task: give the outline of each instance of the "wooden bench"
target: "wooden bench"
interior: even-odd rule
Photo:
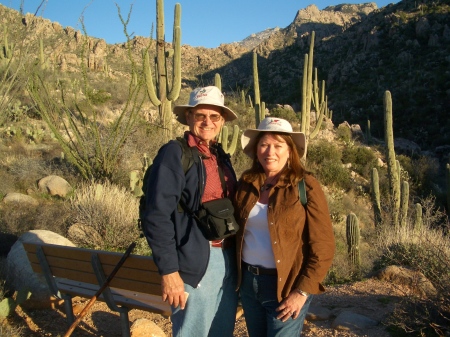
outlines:
[[[64,305],[69,325],[73,323],[75,319],[72,308],[72,296],[80,296],[86,298],[92,298],[96,293],[122,257],[122,253],[102,251],[49,244],[23,243],[26,252],[34,272],[43,274],[53,295],[64,300]],[[129,310],[136,309],[158,313],[165,317],[170,317],[171,309],[169,305],[161,300],[161,278],[151,256],[130,255],[98,299],[107,303],[108,307],[112,310],[120,313],[123,337],[130,337],[130,330],[128,314]]]
[[[72,306],[72,296],[80,296],[86,298],[92,298],[100,288],[123,256],[123,253],[111,252],[41,243],[24,243],[23,245],[34,272],[43,274],[53,295],[64,300],[64,306],[69,326],[75,321]],[[128,313],[132,308],[156,313],[166,317],[171,316],[171,308],[167,303],[162,301],[161,294],[161,278],[151,256],[130,255],[98,299],[107,303],[108,307],[112,310],[120,313],[122,332],[122,337],[130,337],[130,329]],[[244,313],[240,306],[236,315],[236,320]]]

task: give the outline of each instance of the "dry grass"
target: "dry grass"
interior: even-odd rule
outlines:
[[[448,235],[450,227],[446,215],[434,208],[434,199],[421,200],[424,208],[423,221],[423,226],[417,230],[411,225],[401,228],[386,227],[381,230],[379,236],[378,246],[382,254],[380,259],[375,264],[376,268],[394,264],[408,267],[422,273],[432,284],[437,292],[436,296],[423,297],[415,295],[421,292],[412,292],[411,296],[405,297],[404,301],[398,306],[391,319],[390,324],[412,334],[423,336],[444,336],[445,330],[450,324],[450,239]]]
[[[76,191],[70,202],[71,209],[75,212],[73,220],[76,225],[74,228],[69,228],[69,239],[78,245],[85,246],[96,249],[111,250],[119,250],[126,249],[130,243],[139,238],[139,231],[137,225],[138,213],[138,199],[124,188],[107,182],[100,184],[83,183]],[[79,235],[80,231],[75,230],[81,228],[83,233]]]

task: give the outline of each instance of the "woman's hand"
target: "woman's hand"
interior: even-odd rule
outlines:
[[[307,299],[307,297],[300,294],[295,290],[290,293],[288,297],[283,300],[280,305],[276,310],[280,314],[276,317],[283,322],[287,321],[291,317],[295,320],[299,315],[300,311],[305,303]]]

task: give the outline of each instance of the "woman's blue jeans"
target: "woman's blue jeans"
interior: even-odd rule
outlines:
[[[309,295],[307,300],[301,310],[299,316],[295,319],[289,318],[285,323],[276,318],[279,313],[274,310],[280,305],[277,298],[277,275],[255,275],[247,270],[243,270],[243,277],[240,289],[241,300],[248,332],[250,337],[288,337],[301,336],[301,333],[306,315],[313,296]]]
[[[171,318],[173,337],[216,337],[220,336],[229,337],[233,337],[238,299],[238,292],[236,291],[237,279],[236,258],[234,245],[226,249],[211,247],[209,263],[205,274],[197,288],[185,284],[185,289],[189,294],[186,306],[184,310],[180,310],[179,308],[173,309]]]

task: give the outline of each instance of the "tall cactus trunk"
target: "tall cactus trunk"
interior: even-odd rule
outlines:
[[[172,121],[172,102],[178,98],[181,87],[181,30],[180,26],[181,18],[181,7],[179,3],[175,4],[173,37],[173,53],[166,50],[164,23],[164,0],[157,0],[156,5],[157,18],[156,29],[156,62],[155,66],[156,70],[155,78],[156,86],[153,85],[153,81],[150,63],[148,57],[148,53],[144,53],[144,70],[147,92],[151,102],[158,108],[159,116],[164,131],[163,135],[165,143],[172,138],[172,132],[173,128]],[[167,61],[169,57],[173,57],[172,68],[173,66],[171,83],[169,80],[169,73]]]
[[[262,114],[262,110],[260,96],[259,79],[257,61],[257,53],[253,51],[253,67],[254,89],[254,101],[255,119],[256,127],[258,127],[262,119],[263,119]]]
[[[401,187],[401,225],[404,229],[405,228],[407,224],[407,218],[409,203],[409,184],[407,181],[403,181]]]
[[[375,227],[379,228],[380,227],[382,223],[381,206],[380,201],[379,180],[378,170],[374,167],[372,170],[371,182],[372,186],[372,202],[374,213],[374,217]]]
[[[394,146],[393,123],[392,100],[390,91],[386,91],[384,97],[384,117],[386,152],[386,156],[388,167],[388,175],[392,209],[392,221],[394,226],[398,227],[399,223],[400,195],[400,188],[398,168],[396,161],[395,151]]]
[[[360,234],[359,221],[357,217],[354,213],[350,213],[347,217],[346,222],[346,234],[348,250],[349,258],[352,265],[358,273],[359,272],[361,263],[360,252]]]
[[[302,78],[302,98],[301,103],[302,101],[301,120],[301,132],[305,133],[306,136],[307,124],[307,114],[309,114],[309,111],[307,111],[307,87],[308,59],[308,54],[305,54],[304,57],[303,77]]]
[[[415,206],[415,210],[414,227],[414,231],[415,233],[419,233],[421,231],[423,222],[422,215],[422,207],[420,203],[416,203]]]

